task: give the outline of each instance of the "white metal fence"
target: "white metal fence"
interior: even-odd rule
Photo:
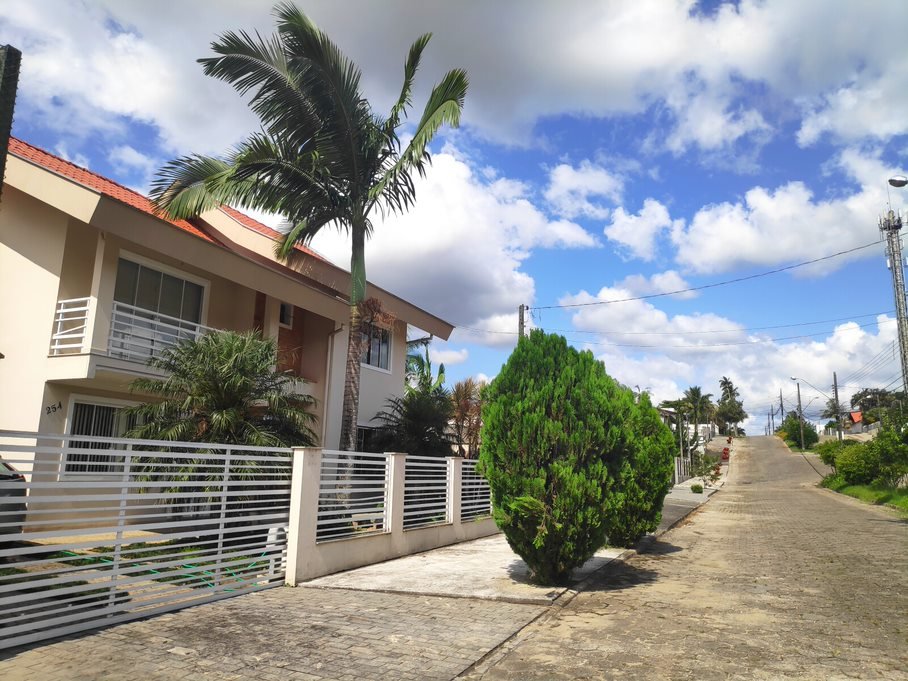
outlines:
[[[403,524],[404,529],[411,529],[447,523],[449,519],[447,515],[449,467],[448,460],[443,458],[408,455],[406,459],[405,470]]]
[[[195,339],[204,334],[214,330],[206,326],[115,301],[113,305],[108,345],[109,356],[135,361],[145,361],[151,357],[160,355],[164,350],[175,346],[182,341]]]
[[[476,471],[476,460],[462,460],[462,471],[461,520],[471,520],[491,515],[490,489],[486,480]]]
[[[51,341],[50,354],[55,356],[83,352],[86,338],[88,334],[88,325],[90,317],[91,303],[91,298],[83,298],[60,300],[57,304],[54,321],[54,330]]]
[[[0,430],[0,460],[12,467],[0,465],[0,649],[126,621],[284,583],[291,472],[291,450],[4,432]],[[88,455],[106,472],[74,473],[66,464]]]
[[[386,501],[388,486],[388,460],[386,454],[348,452],[324,450],[322,455],[317,516],[317,537],[319,541],[324,541],[383,531],[386,525]]]
[[[674,457],[674,465],[673,484],[677,484],[691,478],[690,469],[691,464],[690,459],[683,457]]]

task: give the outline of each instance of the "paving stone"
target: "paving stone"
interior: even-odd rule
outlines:
[[[818,475],[802,456],[792,454],[774,438],[739,439],[727,484],[707,505],[655,542],[647,552],[608,566],[588,589],[576,597],[561,611],[530,626],[462,679],[493,681],[509,679],[777,679],[908,678],[908,525],[895,514],[815,487]]]

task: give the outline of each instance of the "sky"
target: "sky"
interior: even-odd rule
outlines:
[[[743,0],[736,2],[677,0],[497,0],[300,1],[299,6],[363,69],[362,89],[376,111],[386,113],[399,91],[408,46],[422,33],[433,32],[417,78],[411,121],[417,120],[430,89],[450,67],[466,68],[470,81],[460,129],[443,129],[432,146],[433,164],[417,186],[417,204],[405,215],[378,216],[366,253],[368,279],[456,325],[450,340],[431,343],[433,363],[444,362],[448,386],[465,377],[494,378],[517,341],[517,306],[528,305],[528,326],[561,333],[577,348],[591,350],[614,378],[659,400],[675,399],[691,385],[718,396],[721,376],[732,378],[750,415],[747,432],[761,435],[771,409],[795,407],[797,376],[806,415],[818,423],[836,371],[843,400],[862,387],[900,387],[893,291],[877,221],[888,208],[906,211],[908,189],[888,189],[887,178],[908,172],[908,50],[903,49],[908,8],[904,0]],[[223,154],[258,127],[244,100],[227,85],[205,76],[196,60],[211,55],[210,42],[229,29],[273,33],[272,3],[253,0],[4,0],[0,5],[0,40],[23,51],[14,135],[145,193],[162,164],[187,153]],[[312,246],[328,258],[347,267],[350,246],[342,233],[328,230]]]

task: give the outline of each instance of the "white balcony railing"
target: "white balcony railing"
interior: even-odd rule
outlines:
[[[185,340],[195,339],[215,329],[209,327],[114,301],[111,317],[111,325],[108,343],[108,354],[113,357],[134,361],[145,362],[150,358],[158,356],[166,349],[170,348]]]
[[[86,297],[58,301],[55,314],[54,325],[54,332],[51,340],[50,355],[55,356],[84,352],[88,331],[91,307],[91,298]]]

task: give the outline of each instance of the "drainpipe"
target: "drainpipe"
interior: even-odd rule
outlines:
[[[330,396],[331,376],[331,367],[333,355],[335,336],[346,328],[342,322],[340,326],[328,334],[328,348],[326,361],[325,384],[323,399],[323,413],[321,433],[321,446],[325,447],[325,442],[327,427],[327,415]]]

